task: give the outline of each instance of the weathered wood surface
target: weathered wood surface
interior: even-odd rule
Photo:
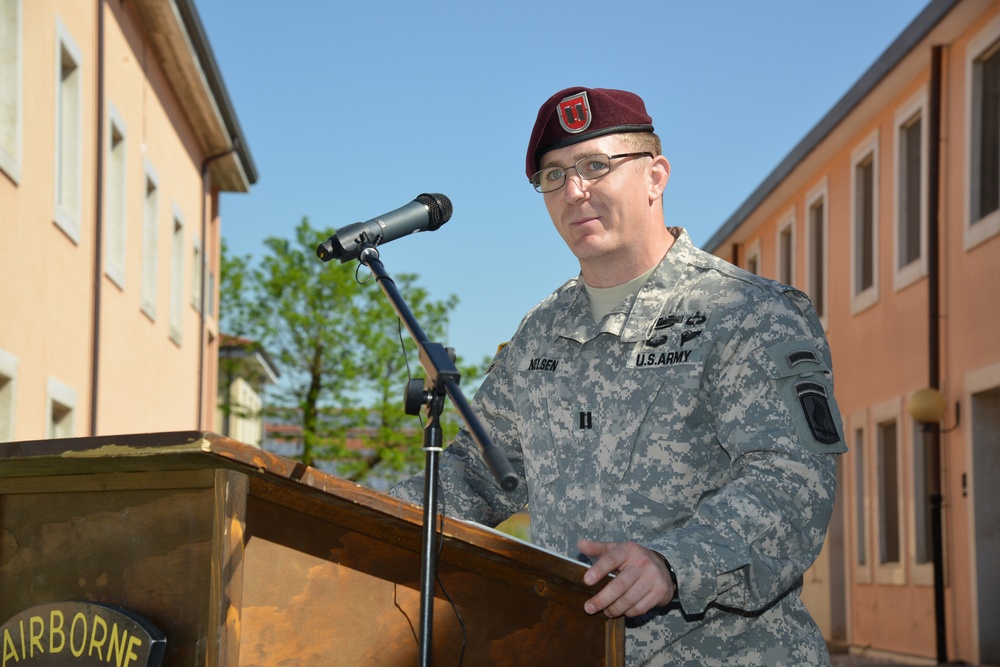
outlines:
[[[267,452],[210,433],[184,432],[0,444],[0,621],[28,606],[57,599],[91,600],[125,606],[148,618],[168,635],[167,665],[268,665],[283,664],[366,665],[414,664],[417,654],[421,510],[380,493]],[[581,605],[597,590],[583,585],[581,566],[481,528],[444,518],[440,578],[466,626],[465,664],[622,664],[623,622],[585,615]],[[457,664],[462,631],[454,610],[439,588],[435,602],[434,655],[446,664]]]
[[[155,473],[132,473],[121,489],[117,483],[120,474],[89,475],[85,483],[76,487],[62,479],[54,490],[46,487],[47,478],[35,478],[34,492],[12,493],[0,490],[0,618],[7,619],[32,606],[57,601],[85,601],[122,606],[150,621],[168,638],[166,664],[205,664],[204,634],[209,625],[208,591],[211,587],[211,548],[213,537],[213,475],[201,476],[202,488],[196,488],[190,479],[184,479],[179,489],[169,488],[170,479],[192,473],[176,473],[163,480]]]

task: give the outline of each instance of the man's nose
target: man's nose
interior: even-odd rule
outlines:
[[[566,183],[565,188],[567,197],[575,199],[586,196],[587,192],[586,180],[582,178],[576,168],[572,166],[572,171],[567,170],[566,177]]]

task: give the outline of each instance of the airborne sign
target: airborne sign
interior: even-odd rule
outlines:
[[[147,621],[118,608],[100,604],[77,602],[59,602],[30,608],[9,619],[0,629],[2,633],[2,651],[0,655],[0,667],[104,667],[110,665],[117,667],[159,667],[165,650],[166,641],[162,633]]]

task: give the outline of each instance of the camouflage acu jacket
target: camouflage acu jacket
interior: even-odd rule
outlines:
[[[802,293],[746,272],[693,247],[685,231],[673,229],[677,241],[637,294],[594,325],[581,279],[572,279],[526,315],[510,343],[499,352],[472,404],[487,430],[525,481],[513,494],[503,493],[480,460],[477,446],[462,432],[440,459],[442,513],[493,525],[528,505],[533,543],[574,557],[577,540],[635,541],[664,555],[677,573],[678,597],[670,604],[627,622],[626,648],[629,665],[829,665],[824,639],[799,598],[802,575],[821,549],[836,494],[835,456],[845,451],[840,416],[834,400],[829,346],[812,306]],[[416,477],[395,488],[393,494],[419,504],[423,485]]]

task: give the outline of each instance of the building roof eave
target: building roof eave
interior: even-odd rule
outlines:
[[[265,382],[276,384],[281,374],[280,371],[267,352],[260,344],[255,341],[226,334],[222,334],[220,339],[219,352],[219,361],[230,360],[243,367],[244,371],[260,378]]]
[[[916,47],[961,0],[932,0],[850,89],[806,135],[709,239],[703,247],[706,251],[714,253],[770,195],[855,109]]]
[[[251,184],[255,184],[259,175],[193,0],[133,0],[136,12],[149,38],[153,53],[178,98],[184,100],[183,108],[205,158],[219,156],[209,164],[213,184],[223,191],[248,192]]]

